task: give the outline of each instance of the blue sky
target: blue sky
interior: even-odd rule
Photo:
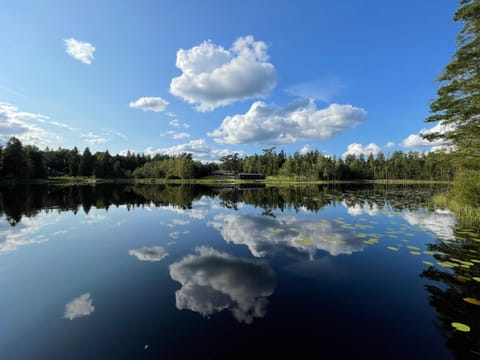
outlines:
[[[452,0],[436,1],[351,0],[239,1],[40,1],[3,0],[0,16],[0,142],[5,143],[13,134],[24,142],[43,147],[77,147],[82,151],[88,145],[93,152],[108,149],[112,154],[129,150],[148,153],[163,152],[168,153],[191,152],[199,160],[213,160],[232,152],[251,154],[271,146],[291,152],[317,149],[328,155],[356,154],[430,149],[440,143],[428,144],[417,135],[433,126],[422,121],[429,115],[429,102],[434,99],[437,86],[434,82],[455,51],[455,38],[461,26],[451,20],[458,3]]]

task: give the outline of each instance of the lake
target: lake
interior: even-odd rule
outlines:
[[[480,358],[480,237],[475,229],[462,228],[451,211],[433,207],[430,197],[447,189],[443,186],[352,186],[264,187],[258,184],[227,187],[144,185],[100,185],[92,186],[58,186],[36,185],[0,188],[0,359],[117,359],[222,358],[282,356],[329,358],[447,359],[452,358]]]

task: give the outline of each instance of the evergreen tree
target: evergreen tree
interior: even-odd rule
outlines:
[[[467,167],[480,168],[480,30],[480,0],[459,0],[459,7],[454,16],[454,20],[463,23],[463,27],[457,38],[458,48],[450,62],[445,68],[442,75],[437,80],[443,84],[437,92],[437,97],[430,105],[433,115],[426,119],[427,122],[439,122],[445,127],[444,132],[437,132],[423,136],[429,140],[438,139],[443,139],[456,146],[460,154],[467,159]]]
[[[93,173],[95,163],[95,159],[87,146],[84,151],[80,160],[79,169],[79,174],[82,176],[91,176]]]

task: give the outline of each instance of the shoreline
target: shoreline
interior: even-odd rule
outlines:
[[[188,184],[211,185],[229,185],[252,184],[264,184],[267,186],[288,186],[311,185],[336,185],[347,184],[400,185],[432,185],[437,184],[452,185],[454,181],[439,180],[384,179],[370,180],[333,180],[329,181],[321,180],[310,180],[275,178],[270,178],[259,180],[242,180],[234,179],[212,178],[188,179],[183,180],[179,179],[147,178],[149,179],[121,178],[95,178],[73,177],[51,177],[47,179],[0,179],[0,186],[31,185],[39,184],[40,185],[85,185],[108,184]]]

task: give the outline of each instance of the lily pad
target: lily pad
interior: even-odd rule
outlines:
[[[298,244],[311,244],[313,243],[312,239],[306,236],[301,237],[300,239],[296,239],[295,242]]]
[[[480,305],[480,300],[479,300],[475,298],[464,298],[463,300],[471,304],[476,305]]]
[[[417,251],[411,251],[409,252],[413,255],[421,255],[421,252]]]
[[[468,332],[470,331],[470,327],[468,325],[458,322],[452,322],[451,325],[453,327],[457,330],[464,332]]]
[[[395,247],[391,246],[388,246],[387,249],[394,251],[398,251],[399,249]]]
[[[405,246],[409,249],[414,250],[419,250],[421,249],[415,246],[409,245]]]
[[[423,263],[429,266],[434,266],[434,263],[433,263],[429,261],[424,261],[426,260],[422,261]]]
[[[279,234],[285,232],[285,229],[281,228],[275,228],[277,229],[273,229],[273,232],[277,234]]]
[[[480,277],[473,277],[472,279],[478,282],[480,282]]]

